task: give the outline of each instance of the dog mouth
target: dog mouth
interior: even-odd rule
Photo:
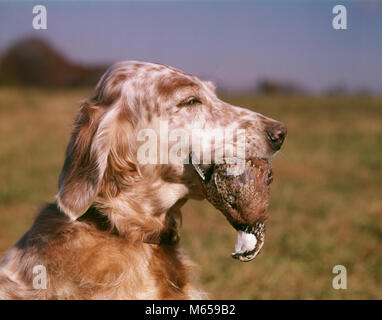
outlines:
[[[269,205],[269,197],[270,185],[273,180],[272,168],[268,159],[255,158],[246,160],[243,166],[238,172],[236,164],[226,163],[212,165],[207,169],[202,169],[199,165],[192,163],[202,180],[203,190],[207,200],[216,208],[222,212],[230,223],[237,231],[237,238],[232,257],[240,261],[245,262],[253,260],[260,252],[264,244],[265,232],[265,221],[267,218],[267,209]]]

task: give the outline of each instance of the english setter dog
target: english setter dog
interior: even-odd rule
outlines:
[[[33,225],[15,245],[7,251],[0,263],[0,298],[5,299],[197,299],[203,297],[203,292],[193,283],[190,271],[191,264],[179,248],[176,218],[180,216],[180,207],[189,199],[203,199],[199,177],[193,166],[188,163],[141,163],[138,158],[139,148],[146,142],[139,138],[147,129],[161,137],[160,122],[166,123],[168,131],[180,129],[186,132],[197,131],[200,136],[209,136],[214,129],[245,129],[245,158],[270,158],[278,151],[285,137],[286,129],[282,123],[246,109],[234,106],[222,101],[216,96],[213,84],[171,67],[158,64],[133,61],[124,61],[111,66],[97,84],[93,98],[82,101],[67,149],[65,161],[59,179],[59,189],[55,202],[47,205],[38,215]],[[178,142],[171,139],[167,141],[168,150]]]

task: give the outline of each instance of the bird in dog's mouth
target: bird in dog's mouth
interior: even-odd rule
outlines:
[[[246,262],[250,261],[258,255],[264,243],[265,229],[264,223],[267,218],[267,210],[269,203],[269,196],[270,184],[273,179],[272,172],[272,168],[269,160],[260,158],[254,158],[246,160],[243,167],[240,171],[236,170],[237,164],[232,164],[225,161],[221,164],[214,164],[206,169],[196,163],[195,158],[191,157],[191,161],[195,169],[198,173],[202,181],[203,191],[207,200],[223,213],[230,223],[237,231],[237,239],[232,257],[241,261]]]

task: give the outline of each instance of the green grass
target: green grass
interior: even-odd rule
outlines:
[[[181,231],[181,243],[188,255],[196,263],[201,284],[212,298],[253,299],[281,299],[285,298],[314,299],[382,299],[382,98],[364,97],[255,97],[230,97],[223,98],[234,104],[247,107],[284,122],[288,127],[288,136],[282,151],[273,161],[275,179],[271,189],[270,219],[267,224],[266,241],[261,255],[249,263],[241,263],[229,257],[235,243],[235,232],[222,215],[207,202],[190,201],[183,209],[183,225]],[[0,95],[0,254],[12,245],[30,226],[39,208],[45,202],[53,199],[57,189],[56,185],[69,135],[71,124],[81,98],[88,96],[92,93],[86,90],[43,91],[32,89],[8,89],[2,88]],[[332,269],[337,263],[346,266],[348,275],[348,290],[333,290],[332,285]]]

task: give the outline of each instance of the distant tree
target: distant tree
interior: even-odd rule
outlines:
[[[266,95],[279,94],[295,94],[304,92],[304,90],[296,85],[289,82],[279,82],[272,80],[264,79],[262,79],[258,81],[256,88],[256,92]]]
[[[348,95],[349,93],[349,91],[344,84],[337,84],[331,86],[325,90],[326,95],[331,96],[335,96]]]
[[[66,86],[85,86],[89,85],[93,86],[106,68],[104,66],[88,67],[70,62],[54,49],[46,42],[38,38],[25,38],[11,46],[2,56],[0,60],[0,85],[30,86],[57,87]]]

